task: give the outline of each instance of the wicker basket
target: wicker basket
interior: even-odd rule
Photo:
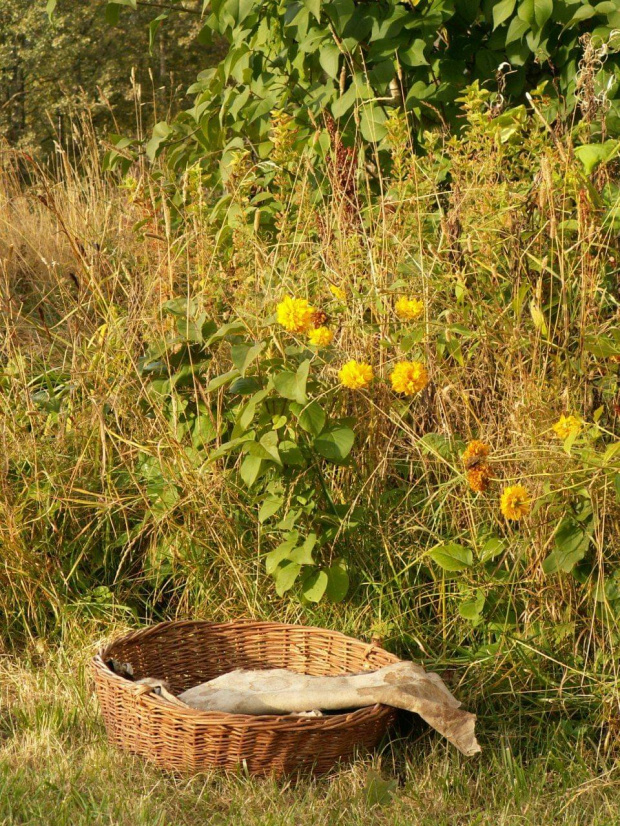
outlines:
[[[373,645],[369,645],[339,633],[318,628],[263,622],[238,622],[215,624],[199,621],[166,622],[130,634],[106,646],[93,660],[95,682],[109,740],[121,748],[142,755],[165,769],[194,772],[218,768],[233,769],[243,765],[251,775],[282,774],[308,769],[320,774],[330,770],[337,761],[350,759],[357,749],[368,750],[375,747],[395,717],[395,709],[382,705],[316,718],[267,715],[261,716],[206,712],[171,705],[145,687],[116,675],[105,663],[112,658],[132,664],[136,680],[146,676],[166,679],[175,694],[237,668],[259,669],[284,668],[312,675],[336,675],[378,668],[398,661],[396,657]]]

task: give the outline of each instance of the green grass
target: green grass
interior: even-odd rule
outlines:
[[[63,826],[110,824],[117,826],[178,826],[197,823],[262,825],[387,823],[438,826],[460,824],[547,824],[612,826],[620,821],[620,764],[595,752],[587,739],[576,737],[560,721],[522,724],[517,697],[510,715],[489,712],[478,721],[483,753],[476,759],[465,759],[434,734],[405,718],[376,755],[362,758],[320,780],[280,781],[251,779],[243,775],[204,774],[194,777],[175,777],[108,746],[88,674],[87,661],[99,641],[93,631],[79,632],[75,625],[64,645],[52,647],[40,642],[18,654],[0,658],[0,823]]]

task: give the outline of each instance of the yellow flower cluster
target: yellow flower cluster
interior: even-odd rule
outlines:
[[[394,308],[397,316],[402,320],[413,320],[422,315],[424,308],[423,302],[415,298],[400,297],[396,302]]]
[[[294,333],[307,333],[310,344],[317,347],[327,347],[333,340],[334,334],[330,329],[322,325],[327,316],[310,305],[308,300],[286,296],[277,306],[277,321],[288,331]]]
[[[374,376],[372,368],[369,364],[355,360],[351,360],[342,366],[338,374],[341,384],[350,389],[361,389],[368,386]]]
[[[513,486],[509,486],[505,488],[502,494],[500,502],[500,508],[503,515],[507,520],[518,521],[529,514],[531,503],[529,494],[524,486],[518,484]]]
[[[424,365],[419,362],[414,362],[404,361],[396,364],[390,376],[390,380],[394,391],[405,395],[412,396],[424,389],[427,385],[429,381],[428,373]]]
[[[277,320],[284,328],[290,332],[297,333],[306,333],[313,325],[313,319],[315,314],[315,310],[306,299],[294,298],[287,295],[277,306]]]
[[[558,438],[564,441],[573,434],[578,435],[582,426],[582,421],[574,415],[566,416],[562,414],[560,418],[552,427]]]
[[[327,347],[332,343],[334,335],[330,329],[324,326],[322,326],[312,329],[308,333],[308,339],[310,344],[317,347]]]

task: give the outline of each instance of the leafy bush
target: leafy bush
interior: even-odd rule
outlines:
[[[597,109],[603,109],[606,131],[616,134],[619,128],[618,89],[620,8],[616,2],[589,3],[581,0],[511,0],[484,3],[477,0],[421,0],[417,2],[335,0],[327,3],[322,0],[217,0],[209,4],[201,37],[222,35],[229,43],[228,52],[217,67],[203,71],[191,88],[195,105],[170,123],[158,123],[146,150],[152,158],[168,144],[170,163],[178,172],[198,162],[209,168],[214,151],[222,154],[222,177],[226,180],[231,151],[245,146],[255,159],[268,160],[274,148],[271,114],[282,110],[295,119],[295,145],[308,149],[319,164],[329,151],[332,118],[346,145],[352,145],[361,134],[369,161],[386,153],[387,122],[394,107],[404,107],[417,140],[429,125],[455,130],[460,127],[459,98],[466,87],[476,82],[494,93],[495,104],[525,102],[525,94],[537,89],[549,97],[546,115],[550,122],[579,108],[590,120]]]

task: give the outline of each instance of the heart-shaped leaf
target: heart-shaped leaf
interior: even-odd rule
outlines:
[[[290,533],[289,537],[266,555],[265,560],[267,574],[272,575],[278,566],[283,560],[287,559],[290,553],[297,544],[299,535],[298,531],[295,530]]]
[[[314,446],[317,452],[324,458],[334,462],[341,462],[348,456],[353,446],[355,438],[354,430],[346,426],[335,426],[325,430],[318,436],[314,439]]]
[[[317,604],[322,598],[325,593],[328,583],[328,574],[324,571],[315,570],[310,573],[304,578],[302,586],[302,591],[305,598],[309,601]]]
[[[283,596],[286,592],[292,588],[301,569],[301,565],[293,562],[285,561],[278,570],[276,574],[276,591],[279,596]]]
[[[327,570],[328,582],[326,590],[326,596],[332,602],[341,602],[347,594],[349,587],[349,577],[345,560],[341,558],[337,558]]]
[[[473,558],[472,551],[468,548],[457,543],[449,543],[434,548],[429,553],[430,558],[443,569],[449,571],[460,571],[473,566]]]
[[[247,486],[247,487],[251,487],[257,479],[260,473],[262,466],[262,459],[251,455],[247,455],[242,462],[239,472],[242,479]]]

